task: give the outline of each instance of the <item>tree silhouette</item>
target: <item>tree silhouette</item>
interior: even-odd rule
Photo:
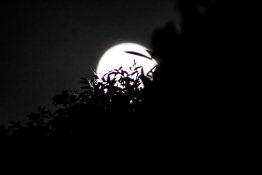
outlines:
[[[209,135],[221,133],[221,125],[224,129],[232,127],[235,120],[234,113],[241,111],[246,107],[240,108],[244,103],[240,98],[242,84],[241,77],[243,77],[239,68],[243,66],[238,66],[242,61],[241,53],[245,50],[243,42],[245,30],[241,16],[243,7],[240,3],[226,1],[206,0],[177,0],[175,8],[177,19],[175,23],[170,22],[162,28],[155,31],[152,38],[152,45],[154,56],[160,59],[160,66],[156,73],[154,82],[158,84],[161,93],[156,101],[160,101],[165,103],[155,105],[161,108],[160,111],[165,112],[174,116],[169,118],[167,123],[168,127],[180,129],[191,134],[203,131],[200,135]],[[167,99],[173,100],[170,104]],[[165,82],[172,82],[175,84],[167,83]]]

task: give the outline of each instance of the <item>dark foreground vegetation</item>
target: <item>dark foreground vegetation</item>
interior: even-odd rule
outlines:
[[[240,10],[237,4],[225,1],[205,0],[176,1],[175,10],[176,21],[171,22],[162,28],[155,31],[152,36],[152,51],[153,57],[158,59],[159,65],[147,75],[143,75],[143,69],[134,65],[132,74],[128,73],[120,68],[112,71],[99,80],[95,72],[91,78],[82,78],[81,82],[83,86],[81,91],[64,91],[52,98],[53,103],[56,107],[55,112],[41,107],[37,111],[29,114],[27,123],[13,122],[8,128],[0,127],[0,135],[23,136],[37,137],[42,136],[90,136],[119,134],[123,136],[135,134],[147,137],[174,138],[170,136],[206,136],[213,138],[228,130],[236,120],[235,112],[241,110],[240,81],[244,77],[239,70],[243,61],[239,56],[242,52],[243,45],[241,44],[244,36],[239,34],[244,30]],[[145,88],[140,88],[142,82]]]

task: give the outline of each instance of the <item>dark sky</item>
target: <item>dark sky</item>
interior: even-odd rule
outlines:
[[[161,0],[157,1],[147,0],[132,1],[116,0],[55,1],[53,0],[40,1],[23,0],[16,2],[14,1],[0,2],[0,18],[1,22],[0,37],[0,42],[1,46],[0,53],[0,124],[5,124],[11,120],[23,120],[28,113],[36,110],[38,106],[50,106],[52,97],[63,90],[73,90],[79,87],[79,78],[90,75],[90,66],[96,67],[98,60],[106,49],[115,44],[122,42],[137,42],[148,47],[150,44],[150,38],[153,30],[160,27],[173,18],[173,0]]]

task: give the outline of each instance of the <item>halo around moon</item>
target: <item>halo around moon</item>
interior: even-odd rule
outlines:
[[[103,55],[100,60],[97,67],[97,74],[99,78],[102,78],[105,74],[114,69],[118,69],[118,68],[122,67],[125,71],[130,72],[130,67],[133,67],[134,61],[135,59],[136,65],[137,66],[142,66],[145,74],[146,74],[153,68],[157,65],[157,62],[153,59],[149,53],[147,48],[138,44],[132,43],[122,43],[117,45],[116,45],[107,50]]]

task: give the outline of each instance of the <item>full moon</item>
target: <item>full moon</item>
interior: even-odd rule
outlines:
[[[147,48],[138,44],[132,43],[123,43],[116,45],[107,50],[103,55],[100,60],[97,67],[97,74],[99,78],[102,78],[105,74],[114,69],[119,69],[121,66],[123,70],[124,70],[130,73],[130,67],[133,67],[134,61],[136,62],[136,66],[142,66],[144,71],[145,76],[152,68],[154,68],[157,64],[157,63],[151,56]]]

